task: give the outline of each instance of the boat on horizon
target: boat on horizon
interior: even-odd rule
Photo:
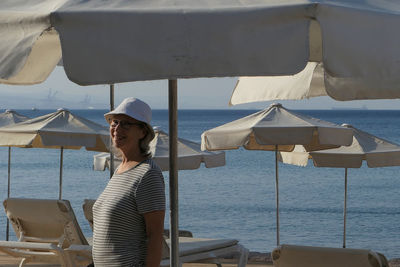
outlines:
[[[331,107],[332,110],[368,110],[367,106],[365,105],[364,105],[360,107]]]

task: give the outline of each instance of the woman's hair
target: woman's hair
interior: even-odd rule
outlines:
[[[142,155],[143,156],[147,158],[149,158],[152,156],[150,151],[150,147],[149,145],[154,136],[152,136],[151,131],[148,127],[152,127],[146,123],[140,124],[140,126],[146,131],[145,136],[141,139],[139,141],[139,148]]]
[[[147,158],[151,158],[150,146],[149,145],[151,141],[153,138],[150,128],[151,126],[146,123],[142,122],[141,121],[138,125],[143,129],[145,130],[145,136],[141,139],[139,141],[139,147],[141,155]],[[113,143],[112,142],[111,151],[116,157],[121,157],[121,151],[115,147]]]

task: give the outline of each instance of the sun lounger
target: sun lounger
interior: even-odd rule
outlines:
[[[184,263],[213,263],[219,265],[226,262],[230,263],[237,262],[238,267],[245,267],[247,262],[249,252],[246,248],[239,244],[237,240],[231,239],[211,239],[193,238],[189,231],[179,231],[179,257],[180,265]],[[93,230],[93,215],[92,208],[95,200],[91,199],[85,199],[83,206],[84,214]],[[163,259],[160,266],[170,266],[169,254],[170,240],[165,236],[163,250]],[[165,231],[166,235],[169,231]]]
[[[389,267],[388,261],[384,255],[370,250],[362,249],[338,248],[304,246],[290,245],[281,245],[273,250],[272,255],[273,263],[275,267]]]
[[[86,266],[92,261],[91,252],[91,248],[88,244],[78,224],[71,206],[68,200],[38,199],[9,198],[4,201],[4,207],[8,217],[19,241],[0,241],[0,250],[14,257],[22,258],[19,266],[23,266],[29,262],[57,263],[64,267]]]
[[[247,263],[249,250],[239,244],[237,240],[233,239],[207,239],[201,238],[179,237],[179,261],[181,266],[184,263],[213,263],[219,266],[224,263],[235,263],[236,261],[238,267],[245,267]],[[170,263],[169,256],[163,258],[160,266],[169,266]],[[169,249],[170,240],[166,238],[166,242]]]

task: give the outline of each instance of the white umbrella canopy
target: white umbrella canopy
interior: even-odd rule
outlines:
[[[337,100],[400,97],[400,62],[400,37],[396,29],[400,26],[400,2],[380,0],[290,0],[280,1],[274,0],[240,1],[236,0],[196,1],[171,0],[135,1],[123,0],[108,2],[97,0],[84,1],[72,0],[35,0],[28,4],[22,0],[3,0],[0,4],[1,15],[0,22],[1,36],[7,36],[0,47],[0,77],[5,83],[9,78],[11,83],[31,83],[44,81],[46,74],[37,79],[25,77],[21,74],[50,73],[60,59],[62,50],[64,68],[69,78],[79,84],[103,84],[139,80],[205,77],[291,75],[302,71],[308,62],[323,62],[325,70],[325,83],[328,93]],[[37,64],[44,45],[59,50],[46,57],[47,63]],[[21,36],[20,31],[27,33]]]
[[[198,169],[203,162],[206,168],[220,167],[225,165],[225,152],[220,151],[216,152],[202,151],[199,143],[193,142],[182,138],[178,138],[178,159],[177,166],[179,170],[189,170]],[[154,128],[155,133],[155,137],[150,144],[150,150],[152,154],[152,157],[161,169],[163,171],[169,171],[169,135],[157,127]],[[101,153],[94,156],[93,166],[94,170],[104,171],[105,169],[110,167],[110,153]],[[114,157],[114,169],[121,163],[120,159]]]
[[[277,245],[279,245],[279,204],[278,151],[292,151],[296,144],[302,144],[308,151],[312,151],[330,147],[330,148],[342,145],[350,145],[352,141],[352,137],[353,133],[351,129],[304,115],[298,114],[283,108],[281,104],[273,104],[268,108],[248,116],[204,132],[202,135],[202,149],[206,149],[211,151],[216,150],[237,149],[242,146],[246,149],[257,150],[266,150],[275,151],[276,191],[276,213],[277,235]]]
[[[393,76],[399,73],[399,68],[393,64],[393,58],[400,58],[400,50],[396,47],[400,46],[400,36],[386,35],[382,26],[390,21],[394,23],[400,22],[400,2],[376,1],[365,1],[364,10],[357,10],[350,6],[357,1],[338,1],[334,4],[329,1],[325,2],[331,7],[320,5],[320,13],[316,15],[315,20],[311,20],[309,27],[309,43],[310,57],[303,70],[294,75],[290,73],[275,75],[268,74],[256,77],[244,76],[239,78],[230,98],[229,105],[234,105],[255,102],[278,100],[296,100],[320,96],[329,96],[334,99],[342,101],[360,99],[391,99],[400,97],[398,92],[400,87]],[[374,66],[360,66],[370,61],[369,54],[373,50],[382,52],[385,48],[385,42],[389,43],[387,54],[383,55],[381,59],[376,61]],[[374,14],[373,8],[381,9],[382,14]],[[378,66],[386,65],[387,69],[383,71]],[[382,9],[382,5],[386,5],[387,9]],[[362,25],[366,26],[364,29],[358,28]],[[336,12],[337,17],[330,16]],[[352,53],[348,48],[353,47]],[[333,7],[337,4],[342,7]],[[360,37],[358,41],[353,40]]]
[[[218,150],[237,149],[242,146],[247,149],[256,150],[267,150],[292,151],[296,144],[302,144],[306,147],[307,151],[311,151],[335,147],[342,145],[350,145],[352,141],[352,130],[333,123],[314,118],[291,111],[285,108],[280,104],[272,104],[270,107],[245,117],[204,132],[202,135],[202,149],[213,151]]]
[[[11,125],[0,128],[0,146],[30,147],[39,148],[58,148],[62,147],[68,149],[79,149],[84,146],[87,150],[98,151],[108,151],[109,133],[108,128],[81,117],[77,116],[65,109],[60,109],[55,112],[25,121],[14,125]]]
[[[294,75],[278,76],[241,77],[240,76],[233,91],[229,103],[230,106],[241,104],[275,100],[295,100],[308,99],[313,97],[324,96],[328,96],[324,83],[324,71],[321,63],[313,62],[308,62],[304,70]]]
[[[87,150],[98,151],[108,151],[109,135],[107,127],[103,126],[81,117],[75,115],[64,109],[60,109],[56,112],[52,113],[18,123],[13,125],[5,126],[0,128],[0,146],[9,146],[29,148],[60,148],[60,186],[59,197],[61,200],[62,194],[62,173],[63,149],[79,149],[84,146]]]
[[[8,125],[12,125],[29,119],[30,118],[20,114],[13,110],[9,109],[7,109],[4,113],[0,113],[0,127]],[[11,176],[11,147],[9,147],[8,150],[8,175],[7,194],[7,198],[11,197],[10,196]],[[9,221],[7,218],[6,231],[6,240],[10,239],[9,238]]]
[[[394,143],[377,137],[354,127],[348,124],[343,124],[342,126],[352,129],[354,134],[352,144],[349,146],[342,146],[338,148],[309,152],[308,152],[301,146],[296,146],[294,152],[280,152],[281,161],[285,163],[302,166],[306,166],[309,158],[313,159],[314,166],[319,167],[359,168],[362,166],[362,162],[365,161],[368,167],[374,168],[377,167],[400,166],[400,146]]]
[[[9,109],[7,109],[4,113],[0,113],[0,127],[8,125],[10,125],[24,121],[29,119],[29,117],[22,115],[13,110]]]
[[[349,146],[343,146],[336,148],[311,152],[306,152],[303,146],[296,146],[293,152],[280,152],[280,160],[285,163],[302,166],[306,166],[309,158],[313,160],[315,167],[328,167],[345,168],[345,185],[344,208],[344,219],[343,242],[343,247],[346,247],[346,225],[347,203],[347,168],[359,168],[362,166],[362,162],[365,161],[370,168],[395,166],[400,166],[400,145],[394,143],[377,137],[354,127],[348,124],[341,125],[353,130],[354,134],[352,144]]]

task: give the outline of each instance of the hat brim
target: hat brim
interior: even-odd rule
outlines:
[[[117,112],[114,110],[112,111],[104,114],[105,121],[106,120],[108,124],[112,123],[110,122],[113,116],[118,115],[124,115],[134,119],[143,123],[148,124],[144,118],[137,116],[132,116],[126,113],[122,112]],[[151,128],[153,127],[148,127]]]

